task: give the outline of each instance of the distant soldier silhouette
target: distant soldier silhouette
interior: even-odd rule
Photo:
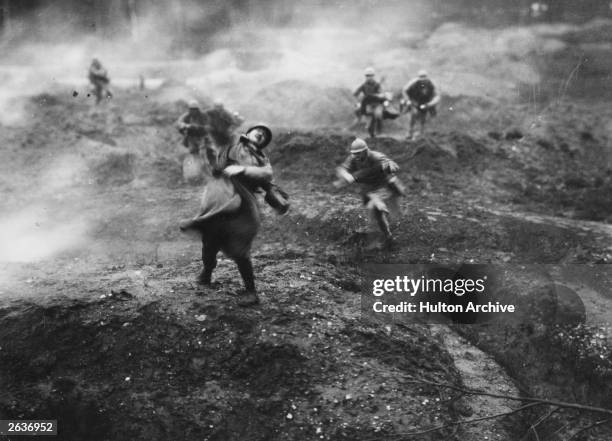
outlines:
[[[113,96],[109,88],[110,80],[107,70],[102,65],[98,59],[94,58],[89,68],[88,77],[93,89],[93,92],[96,98],[96,104],[99,104],[103,98],[110,98]]]
[[[364,70],[365,80],[354,92],[353,95],[357,98],[362,97],[358,105],[358,111],[360,115],[365,115],[367,110],[367,106],[371,104],[377,104],[382,102],[382,88],[380,83],[375,78],[375,72],[373,68],[369,67]]]

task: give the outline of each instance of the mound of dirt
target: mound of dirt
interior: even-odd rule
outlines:
[[[316,84],[298,80],[285,80],[264,88],[255,93],[247,104],[241,108],[241,112],[253,119],[259,119],[265,121],[272,121],[278,126],[305,127],[320,126],[318,127],[347,126],[354,120],[353,110],[354,99],[348,89],[329,87],[322,87]]]
[[[326,439],[348,440],[393,435],[450,421],[454,399],[449,393],[410,383],[412,376],[445,382],[460,381],[451,359],[440,343],[423,327],[395,328],[390,335],[377,324],[359,320],[359,295],[341,290],[335,283],[347,277],[332,267],[312,266],[307,284],[299,278],[305,266],[268,264],[263,271],[268,279],[265,290],[275,299],[265,307],[251,310],[235,309],[229,292],[195,292],[188,283],[176,281],[181,296],[163,296],[151,302],[125,292],[116,295],[96,294],[94,301],[61,301],[47,306],[17,305],[0,311],[0,416],[10,418],[53,418],[61,421],[61,438],[67,440],[139,439],[282,440]]]
[[[482,139],[460,132],[451,131],[447,133],[434,133],[415,142],[401,141],[391,138],[384,137],[367,140],[370,148],[388,155],[399,164],[402,171],[399,175],[405,177],[405,173],[420,173],[428,171],[462,174],[467,170],[479,172],[496,156],[495,150],[487,145]],[[305,180],[315,185],[323,185],[328,187],[335,178],[335,169],[348,157],[348,147],[353,139],[353,135],[326,134],[318,132],[307,132],[294,131],[279,133],[270,154],[277,176],[284,180]]]
[[[574,218],[608,222],[612,222],[612,201],[609,196],[612,191],[612,173],[608,172],[596,175],[571,172],[566,175],[560,175],[557,179],[547,180],[540,185],[531,186],[527,187],[524,196],[534,201],[547,204]]]
[[[321,178],[326,182],[334,178],[334,169],[348,156],[348,147],[355,136],[310,132],[292,131],[279,133],[272,147],[270,155],[273,164],[279,176],[283,179],[292,179],[299,178],[315,182]]]

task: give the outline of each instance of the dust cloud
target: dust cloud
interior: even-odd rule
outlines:
[[[149,89],[171,82],[182,86],[164,95],[164,100],[187,100],[191,94],[203,96],[208,100],[220,99],[255,120],[281,119],[273,122],[280,125],[326,125],[329,121],[315,121],[309,116],[292,115],[291,121],[281,116],[288,107],[304,108],[308,102],[320,100],[322,106],[332,106],[330,113],[350,111],[353,101],[347,93],[341,94],[328,88],[340,88],[348,92],[361,83],[365,66],[375,66],[387,89],[397,93],[419,69],[427,68],[445,93],[486,96],[494,98],[512,97],[516,83],[538,83],[538,74],[523,55],[541,49],[558,47],[532,30],[510,29],[501,33],[495,30],[471,29],[459,24],[440,25],[432,8],[427,2],[415,0],[406,2],[345,2],[302,4],[277,2],[262,10],[231,8],[219,2],[173,2],[145,5],[129,17],[118,15],[115,22],[93,32],[76,27],[76,16],[58,6],[50,7],[24,18],[12,43],[5,43],[3,61],[0,67],[3,80],[0,89],[0,123],[17,125],[24,115],[16,106],[16,98],[22,94],[35,94],[59,88],[73,89],[84,96],[88,90],[86,70],[92,57],[100,58],[108,69],[114,87],[136,87],[142,74]],[[292,99],[289,92],[296,86],[300,89],[313,88],[313,94]],[[266,90],[277,85],[280,100]],[[35,36],[28,36],[29,29],[37,29]]]
[[[21,198],[28,202],[25,207],[0,216],[0,262],[23,262],[38,261],[86,243],[87,239],[88,221],[81,215],[73,210],[58,209],[58,203],[65,192],[71,192],[71,197],[84,200],[90,192],[82,184],[87,177],[88,171],[84,160],[76,155],[66,155],[55,158],[38,176],[30,177],[30,191]]]
[[[57,223],[50,220],[48,216],[49,207],[44,205],[32,206],[11,214],[7,217],[0,218],[0,242],[3,246],[0,250],[0,262],[25,262],[38,261],[52,256],[58,253],[86,243],[87,224],[84,220],[74,219],[67,223]]]

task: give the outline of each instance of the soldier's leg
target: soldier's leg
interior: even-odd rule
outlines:
[[[200,144],[198,139],[193,137],[194,136],[187,136],[186,139],[187,147],[189,151],[189,153],[196,155],[198,155],[200,151]]]
[[[211,285],[211,279],[213,271],[217,265],[217,261],[216,257],[219,251],[219,247],[213,242],[206,242],[203,238],[202,243],[202,251],[203,269],[201,273],[198,278],[198,283],[207,285]]]
[[[94,90],[95,95],[96,99],[96,104],[99,104],[102,98],[102,87],[98,84],[96,84]]]
[[[237,257],[233,258],[237,265],[245,286],[245,290],[238,301],[239,306],[249,306],[258,304],[260,302],[256,292],[254,280],[254,276],[252,264],[250,256],[245,256]]]
[[[370,199],[367,206],[371,211],[374,219],[378,225],[379,228],[385,237],[386,240],[391,240],[391,234],[389,222],[388,209],[385,203],[378,194],[369,194]]]
[[[382,133],[383,123],[383,111],[384,109],[382,105],[378,105],[375,110],[374,114],[376,123],[376,128],[377,133]]]
[[[405,188],[403,184],[397,177],[398,176],[394,176],[388,181],[388,185],[394,195],[403,197],[404,195],[405,197]]]
[[[380,229],[384,235],[386,240],[392,239],[392,235],[390,230],[389,217],[387,212],[375,208],[374,215]]]
[[[413,139],[414,135],[414,128],[416,123],[417,115],[416,111],[412,111],[410,119],[410,125],[409,134],[409,138]]]
[[[360,105],[356,107],[354,112],[356,119],[356,123],[360,123],[362,120],[363,113],[362,110],[362,106]]]
[[[359,110],[360,116],[363,115],[365,115],[367,112],[367,100],[363,99],[360,104],[360,106]]]
[[[367,118],[369,118],[368,128],[368,132],[370,136],[370,137],[374,138],[376,134],[375,127],[375,117],[372,115],[371,115]]]
[[[189,152],[183,160],[183,178],[187,183],[196,184],[200,183],[205,176],[206,170],[206,166],[205,162],[202,158],[197,141],[190,137],[188,141],[188,148]]]
[[[217,163],[218,156],[220,149],[217,144],[213,139],[209,137],[205,137],[204,144],[206,157],[206,161],[211,168],[214,167]]]
[[[422,136],[425,132],[425,127],[427,116],[427,112],[423,112],[421,113],[420,122],[420,132]]]
[[[250,291],[255,292],[254,274],[251,260],[249,256],[243,256],[239,257],[235,257],[234,260],[238,267],[241,276],[243,280],[246,291]]]

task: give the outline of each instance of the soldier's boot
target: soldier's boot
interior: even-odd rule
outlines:
[[[256,292],[255,286],[253,269],[251,261],[248,256],[233,258],[237,264],[245,286],[245,290],[241,292],[240,298],[237,302],[239,306],[247,307],[256,305],[260,303],[259,297]]]

